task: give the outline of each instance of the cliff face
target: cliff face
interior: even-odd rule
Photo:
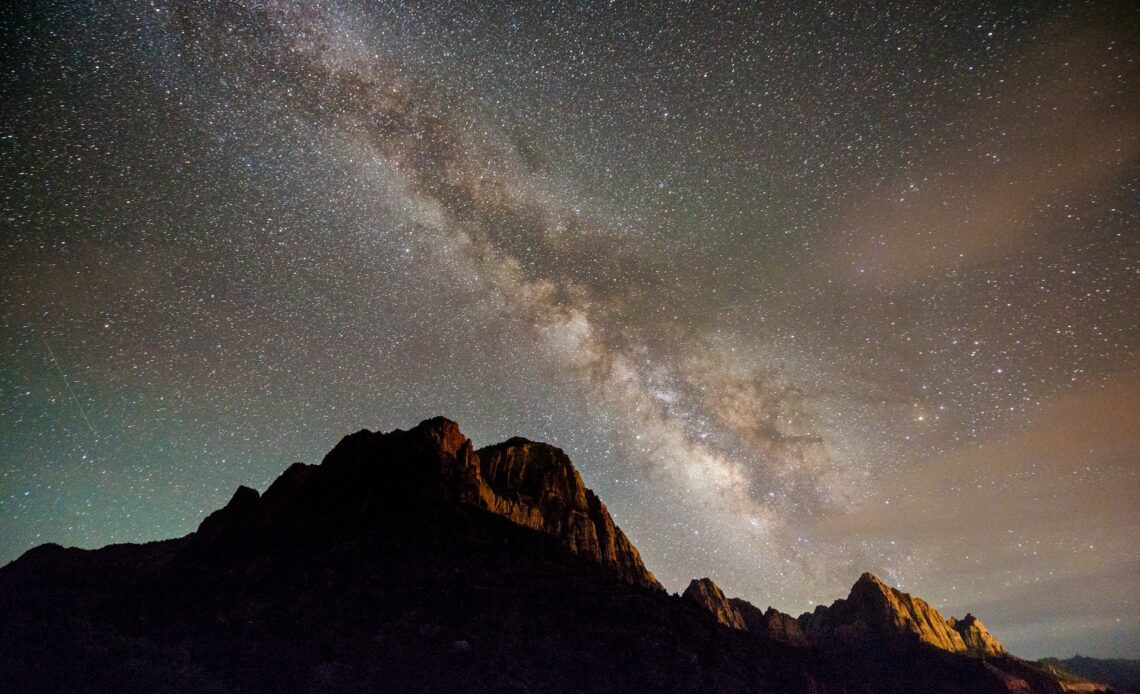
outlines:
[[[553,446],[517,438],[476,451],[454,421],[435,417],[408,431],[397,430],[386,434],[364,430],[345,437],[325,458],[320,466],[294,464],[259,498],[256,491],[242,487],[226,507],[210,515],[201,525],[194,541],[203,555],[222,540],[230,544],[256,542],[258,537],[281,540],[327,530],[400,507],[457,503],[488,511],[519,525],[553,536],[570,551],[594,561],[627,583],[663,590],[644,565],[637,550],[614,522],[605,506],[586,485],[564,452]]]
[[[732,598],[728,602],[737,609],[743,617],[747,630],[767,639],[796,646],[807,646],[807,641],[798,620],[790,615],[781,612],[771,607],[763,611],[745,600],[738,598]]]
[[[847,598],[838,600],[828,607],[820,606],[812,613],[802,615],[799,620],[810,641],[855,644],[884,640],[910,641],[926,644],[955,653],[967,651],[962,638],[934,608],[924,601],[887,585],[869,573],[865,573],[857,581]]]
[[[591,558],[627,582],[652,587],[660,587],[654,576],[646,569],[637,550],[613,521],[606,507],[592,491],[586,488],[580,475],[562,450],[548,444],[513,438],[503,443],[483,448],[476,453],[479,469],[477,493],[471,502],[521,525],[555,536],[574,553]]]
[[[959,620],[952,618],[947,622],[961,637],[968,652],[975,655],[988,655],[995,656],[1004,654],[1006,651],[999,641],[990,634],[982,622],[971,614],[967,614],[963,619]]]
[[[924,601],[887,585],[868,572],[862,576],[852,588],[848,597],[795,618],[771,608],[763,611],[743,599],[726,597],[721,589],[709,578],[693,580],[683,596],[699,604],[710,612],[718,622],[737,629],[748,631],[770,640],[798,646],[812,645],[824,648],[922,644],[953,653],[964,653],[975,656],[1006,656],[1005,649],[977,618],[969,614],[963,619],[944,619],[937,610]]]
[[[744,618],[735,605],[731,604],[721,589],[709,578],[693,579],[681,597],[695,602],[711,612],[718,622],[735,629],[743,630],[747,629]]]

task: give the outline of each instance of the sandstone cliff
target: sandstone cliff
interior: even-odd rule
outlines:
[[[959,620],[952,618],[948,621],[949,625],[961,636],[966,648],[967,652],[977,655],[1000,655],[1006,652],[1004,648],[998,640],[990,634],[982,622],[971,614],[967,614],[963,619]]]
[[[807,641],[800,625],[796,618],[769,607],[766,611],[762,611],[747,601],[739,598],[727,598],[720,587],[709,578],[693,579],[681,597],[697,603],[710,612],[718,622],[735,629],[751,632],[763,638],[795,646],[807,646]]]
[[[963,652],[967,649],[961,637],[934,608],[924,601],[887,585],[869,573],[864,573],[852,587],[848,598],[835,601],[830,607],[818,606],[814,612],[802,615],[799,620],[810,641],[845,642],[849,644],[887,639],[921,642],[950,652]]]
[[[516,437],[502,443],[480,449],[474,454],[479,463],[478,490],[471,502],[521,525],[558,537],[569,550],[596,561],[627,582],[659,588],[657,581],[645,567],[638,551],[615,524],[605,505],[586,485],[562,449]]]
[[[844,646],[925,644],[945,651],[976,656],[1006,656],[1005,649],[977,618],[969,614],[963,619],[944,619],[937,610],[924,601],[887,585],[867,572],[853,586],[848,597],[795,618],[769,607],[765,612],[741,598],[726,598],[722,590],[708,577],[692,581],[682,596],[703,606],[722,624],[753,633],[770,640],[798,646],[811,645],[826,647]]]
[[[747,629],[744,619],[741,613],[726,597],[722,590],[709,578],[693,579],[681,597],[695,602],[711,612],[718,622],[735,629],[743,630]]]

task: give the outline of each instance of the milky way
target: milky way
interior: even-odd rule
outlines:
[[[263,488],[293,460],[317,461],[346,432],[406,428],[438,413],[457,420],[478,446],[520,435],[564,447],[669,589],[707,574],[731,594],[794,613],[840,596],[867,569],[957,615],[972,610],[1018,655],[1140,656],[1140,250],[1137,172],[1140,159],[1140,12],[1126,3],[929,3],[725,5],[602,2],[540,8],[528,3],[21,2],[2,10],[0,326],[0,561],[45,541],[88,546],[184,535],[242,484]]]

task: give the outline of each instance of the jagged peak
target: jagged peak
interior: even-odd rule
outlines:
[[[202,521],[197,543],[201,549],[222,535],[234,541],[267,534],[279,537],[347,531],[391,510],[438,504],[457,504],[488,511],[521,525],[555,537],[571,552],[591,558],[627,582],[664,590],[644,566],[636,549],[615,524],[604,504],[588,489],[566,453],[555,446],[515,437],[476,452],[456,422],[444,417],[432,417],[407,430],[396,429],[386,434],[363,429],[342,438],[319,465],[293,464],[260,496],[250,488],[240,488],[229,504]]]
[[[819,606],[813,613],[802,615],[799,621],[810,639],[824,642],[835,639],[846,642],[894,642],[902,644],[917,641],[951,652],[962,652],[967,650],[962,638],[934,608],[923,600],[890,586],[869,572],[861,575],[852,588],[847,598],[838,600],[828,607]]]
[[[869,600],[886,605],[892,609],[898,609],[904,605],[915,605],[923,609],[933,609],[930,605],[920,598],[914,597],[908,593],[888,584],[869,572],[864,572],[853,585],[846,600],[852,602],[859,602]]]
[[[243,521],[254,512],[260,501],[261,497],[260,493],[256,490],[241,484],[235,491],[226,505],[210,514],[200,523],[197,531],[197,535],[206,535],[219,533],[227,531],[230,527]]]
[[[962,619],[949,618],[948,623],[961,637],[968,652],[978,655],[1000,655],[1006,652],[1003,645],[992,635],[981,621],[968,612]]]
[[[454,456],[466,445],[470,446],[470,441],[461,431],[458,423],[445,417],[438,416],[424,420],[410,430],[409,433],[428,437],[438,443],[441,451]]]
[[[683,598],[693,601],[705,608],[722,624],[738,630],[747,630],[743,615],[728,599],[720,588],[711,578],[706,577],[698,579],[693,579],[682,595]]]
[[[711,594],[721,599],[727,600],[726,596],[717,584],[709,577],[693,578],[690,583],[682,595],[684,597],[699,594]]]
[[[885,593],[898,590],[887,584],[870,572],[863,572],[851,588],[850,594],[854,595],[858,592],[871,591]]]
[[[237,503],[244,503],[250,500],[255,500],[260,498],[260,493],[255,489],[240,484],[226,506]]]

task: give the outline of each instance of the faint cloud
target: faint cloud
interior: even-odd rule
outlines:
[[[891,286],[999,260],[1027,247],[1047,247],[1050,233],[1070,230],[1074,222],[1066,217],[1063,206],[1134,171],[1140,152],[1140,98],[1134,88],[1137,81],[1135,64],[1123,59],[1131,43],[1106,31],[1087,31],[1078,35],[1046,39],[1007,63],[1006,68],[978,86],[987,106],[960,114],[940,133],[945,145],[916,163],[905,178],[893,180],[854,204],[835,230],[838,239],[824,265],[855,282],[869,281]],[[1120,70],[1109,69],[1107,62],[1115,61]]]

